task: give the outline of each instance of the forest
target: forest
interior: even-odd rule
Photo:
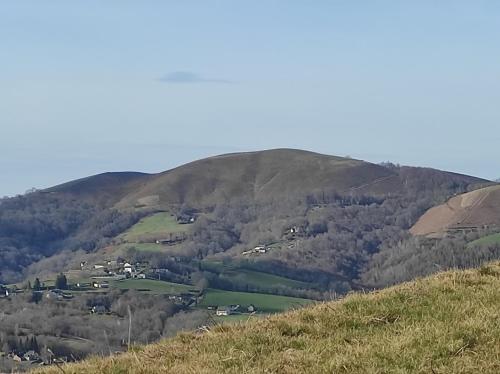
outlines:
[[[351,192],[347,194],[332,190],[313,191],[307,195],[289,195],[263,202],[239,199],[223,201],[211,206],[195,207],[186,203],[176,212],[202,212],[190,231],[191,235],[174,254],[160,254],[134,253],[134,259],[150,261],[155,264],[183,268],[177,272],[183,274],[200,271],[203,260],[213,258],[236,263],[242,268],[258,270],[316,284],[321,291],[335,290],[341,292],[360,287],[380,287],[434,271],[440,267],[467,266],[497,256],[494,248],[471,251],[462,250],[471,238],[449,238],[443,241],[427,240],[412,237],[407,231],[427,209],[446,200],[450,197],[477,187],[432,169],[406,167],[390,164],[383,165],[396,173],[406,182],[403,192],[370,194]],[[0,283],[12,283],[34,274],[33,269],[40,271],[45,258],[62,253],[93,252],[110,244],[116,236],[149,214],[149,210],[120,210],[89,199],[80,199],[69,194],[45,193],[40,191],[0,201]],[[242,257],[242,251],[258,245],[275,245],[275,249],[261,257]],[[216,274],[206,274],[210,280],[225,288],[242,289],[246,285],[230,284]],[[456,263],[450,263],[449,257],[439,254],[451,248],[460,253],[453,257]],[[418,256],[425,257],[416,268],[413,263]],[[292,228],[297,230],[292,239],[286,232]]]
[[[304,195],[289,195],[264,201],[237,199],[219,202],[211,206],[193,206],[187,203],[175,208],[178,215],[197,215],[184,242],[167,252],[146,252],[130,246],[123,256],[133,263],[146,263],[151,268],[169,269],[153,277],[160,280],[195,286],[202,293],[206,289],[264,293],[320,300],[340,297],[351,291],[380,288],[450,268],[467,268],[500,258],[500,246],[494,244],[473,246],[472,241],[492,232],[469,232],[438,239],[411,236],[408,230],[425,211],[455,195],[479,187],[468,183],[451,179],[434,170],[384,164],[405,180],[405,189],[397,193],[342,192],[324,189]],[[0,321],[0,345],[3,352],[29,349],[47,353],[47,348],[59,356],[77,359],[92,354],[108,354],[113,351],[123,350],[128,329],[128,307],[133,317],[132,342],[148,343],[173,334],[182,329],[192,329],[207,322],[207,313],[199,309],[186,310],[170,301],[164,294],[154,296],[134,291],[112,290],[104,294],[84,294],[63,303],[36,297],[36,284],[34,292],[29,291],[0,301],[3,315]],[[59,194],[38,191],[0,201],[0,284],[31,281],[41,274],[67,271],[72,263],[117,241],[117,236],[154,211],[145,209],[120,209],[89,199],[80,199],[69,194]],[[253,282],[237,272],[273,275],[294,283]],[[263,256],[244,256],[248,249],[261,246],[269,249]],[[95,315],[89,311],[96,305],[105,308],[106,313]],[[4,370],[10,370],[9,361],[0,360]]]

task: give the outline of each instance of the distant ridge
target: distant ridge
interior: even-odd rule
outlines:
[[[354,187],[370,186],[372,191],[398,190],[397,174],[383,167],[358,160],[324,155],[306,151],[287,149],[277,149],[265,151],[227,154],[196,161],[152,177],[148,184],[122,199],[120,206],[134,205],[142,199],[152,198],[167,204],[179,204],[188,203],[196,206],[211,205],[224,201],[230,201],[236,199],[247,199],[256,200],[282,198],[299,194],[303,195],[324,189],[344,191]]]
[[[432,179],[439,179],[446,183],[456,183],[479,184],[487,181],[472,177],[425,168],[402,168],[402,175],[398,170],[355,159],[332,156],[294,149],[273,149],[252,152],[224,154],[195,161],[158,174],[148,174],[131,172],[121,173],[107,173],[70,182],[47,190],[53,192],[74,194],[81,197],[97,199],[120,208],[141,207],[166,207],[185,204],[195,207],[213,206],[219,203],[242,199],[257,201],[269,199],[284,199],[323,191],[343,193],[376,194],[399,193],[407,188],[408,175],[413,178]]]

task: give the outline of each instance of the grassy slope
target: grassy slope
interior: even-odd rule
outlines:
[[[148,292],[155,294],[174,294],[187,293],[194,288],[193,286],[181,284],[155,280],[145,279],[129,279],[125,280],[121,280],[112,282],[112,286],[115,288],[124,289],[149,290]]]
[[[185,232],[189,229],[189,225],[184,225],[178,224],[175,218],[169,212],[161,212],[144,218],[128,230],[123,235],[124,239],[129,242],[133,242],[144,235],[165,235],[166,239],[168,234],[173,233]]]
[[[484,246],[491,245],[500,244],[500,233],[496,233],[496,234],[489,235],[476,240],[468,244],[469,247],[478,246]]]
[[[123,207],[134,206],[140,199],[148,197],[158,197],[162,206],[178,205],[188,201],[191,206],[201,207],[227,201],[233,199],[247,198],[259,200],[273,198],[281,198],[296,194],[303,194],[322,189],[334,189],[342,191],[363,186],[373,192],[383,191],[398,192],[401,186],[398,176],[386,168],[361,161],[290,149],[276,149],[258,152],[240,153],[217,156],[193,162],[163,173],[154,175],[143,187],[124,197],[118,206]]]
[[[262,287],[275,286],[282,286],[300,289],[307,289],[312,287],[312,285],[308,283],[294,280],[287,278],[261,272],[244,269],[238,269],[238,270],[227,272],[223,274],[231,278],[232,277],[243,280],[249,284]]]
[[[271,286],[278,287],[282,286],[285,287],[289,287],[299,289],[308,289],[313,288],[314,284],[299,281],[284,277],[257,271],[240,268],[235,263],[230,263],[226,265],[219,261],[204,260],[203,265],[204,269],[219,273],[230,279],[239,280],[247,282],[249,285],[259,287],[267,287]]]
[[[500,263],[476,270],[450,272],[369,294],[354,294],[341,301],[317,305],[309,308],[246,323],[219,326],[204,334],[183,334],[173,339],[145,347],[137,352],[103,359],[99,358],[64,367],[65,373],[264,373],[496,373],[500,372]],[[43,373],[61,373],[57,367],[42,369]]]

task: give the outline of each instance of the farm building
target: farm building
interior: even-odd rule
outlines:
[[[232,312],[231,308],[227,307],[218,307],[216,311],[216,315],[219,316],[228,316],[232,314]]]
[[[125,263],[123,266],[123,271],[126,273],[132,273],[134,270],[134,266],[129,263]]]

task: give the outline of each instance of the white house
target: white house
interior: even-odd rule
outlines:
[[[128,273],[132,273],[134,269],[133,270],[133,265],[132,265],[129,263],[125,263],[123,267],[124,271],[124,272]]]
[[[216,315],[219,316],[229,316],[232,312],[230,308],[226,307],[219,307],[216,311]]]

